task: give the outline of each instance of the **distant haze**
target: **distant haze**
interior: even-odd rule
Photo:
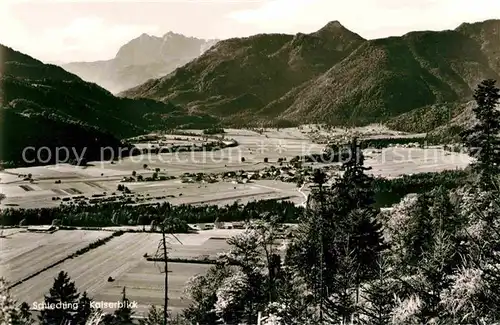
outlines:
[[[30,0],[0,0],[0,43],[9,46],[45,61],[54,62],[89,61],[112,59],[122,45],[144,33],[161,36],[170,31],[203,39],[221,39],[273,32],[294,34],[298,32],[308,33],[317,30],[329,21],[338,20],[346,27],[369,39],[403,34],[413,30],[438,30],[455,28],[462,22],[480,21],[500,17],[500,1],[486,0],[349,0],[231,0],[194,1],[188,0],[143,2],[139,1],[112,1]]]

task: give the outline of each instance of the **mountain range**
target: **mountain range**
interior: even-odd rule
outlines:
[[[56,65],[47,64],[0,44],[0,124],[2,135],[0,142],[0,159],[4,166],[30,165],[23,158],[23,149],[30,146],[52,150],[62,146],[80,150],[87,147],[87,160],[99,159],[101,147],[130,148],[122,139],[147,132],[172,128],[205,128],[215,124],[237,126],[278,126],[316,122],[347,126],[362,125],[374,122],[384,123],[394,129],[412,132],[434,132],[441,135],[456,131],[471,121],[472,93],[478,83],[485,78],[500,79],[500,19],[470,24],[466,23],[453,30],[412,32],[400,37],[367,40],[334,21],[312,34],[263,34],[220,41],[189,62],[160,78],[149,80],[116,96],[94,83],[88,82]],[[114,61],[135,62],[137,68],[156,60],[146,49],[151,47],[122,47]],[[177,53],[174,47],[168,51],[154,53]],[[45,162],[38,161],[33,164],[54,162],[50,159]]]
[[[86,81],[93,82],[114,93],[139,85],[150,79],[157,78],[167,74],[197,57],[217,42],[217,40],[206,40],[186,36],[168,31],[164,36],[160,37],[143,34],[122,46],[113,59],[93,62],[74,62],[60,65],[66,70],[79,76]]]
[[[54,163],[56,147],[64,147],[81,152],[86,147],[86,160],[100,159],[100,148],[109,147],[116,149],[124,147],[129,148],[127,144],[122,143],[121,139],[160,129],[188,126],[208,127],[217,121],[209,116],[191,116],[182,108],[168,102],[160,102],[148,99],[137,99],[118,98],[96,84],[87,82],[56,65],[47,64],[7,47],[0,45],[0,118],[1,133],[0,146],[0,161],[5,166]],[[23,157],[23,150],[29,147],[41,148],[46,146],[44,158],[34,157],[35,150],[29,150],[31,157]],[[52,152],[52,157],[48,157],[47,151]],[[39,158],[31,163],[32,158]]]
[[[313,122],[325,122],[336,125],[361,125],[376,122],[387,123],[409,131],[428,132],[459,115],[466,102],[471,100],[473,90],[480,81],[486,78],[500,79],[500,19],[475,23],[464,23],[454,30],[412,32],[400,37],[367,40],[347,29],[337,21],[331,22],[316,32],[309,34],[261,34],[245,38],[236,38],[221,41],[197,58],[167,75],[122,92],[120,96],[131,98],[147,98],[170,102],[185,107],[190,111],[213,115],[232,125],[265,124],[286,125]],[[429,119],[423,123],[414,120],[423,111]]]

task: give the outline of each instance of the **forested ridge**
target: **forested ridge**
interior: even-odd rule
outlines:
[[[162,307],[154,306],[140,324],[201,324],[252,325],[257,323],[269,325],[340,324],[416,325],[421,324],[497,324],[500,320],[500,279],[497,272],[500,261],[500,139],[500,113],[496,108],[500,101],[500,91],[493,80],[484,80],[473,94],[477,104],[473,110],[478,122],[460,134],[461,140],[471,156],[477,158],[468,170],[455,175],[451,171],[435,177],[442,185],[405,198],[395,205],[393,210],[384,212],[375,206],[376,180],[368,174],[359,142],[355,139],[350,140],[351,157],[343,165],[344,174],[327,187],[328,178],[321,169],[317,169],[313,179],[315,187],[304,210],[297,216],[298,227],[285,242],[278,231],[288,205],[281,203],[268,203],[270,208],[282,207],[278,212],[249,216],[256,218],[244,232],[228,240],[230,250],[219,255],[217,262],[207,273],[196,276],[187,284],[186,293],[193,303],[178,317],[165,319]],[[72,301],[80,307],[76,310],[58,309],[43,312],[38,320],[44,324],[57,324],[69,320],[99,324],[134,324],[133,311],[126,305],[105,317],[89,307],[90,296],[81,294],[66,273],[60,272],[46,298],[45,302]],[[2,317],[20,324],[32,324],[25,304],[17,305],[3,285]],[[168,214],[168,218],[159,221],[165,226],[175,224],[176,215]],[[124,287],[121,301],[128,302]],[[426,183],[428,176],[415,183]],[[399,184],[406,183],[403,177]]]
[[[499,50],[500,46],[498,34],[500,20],[494,19],[475,23],[465,23],[452,30],[436,31],[414,31],[401,36],[366,40],[337,21],[332,21],[317,31],[309,34],[299,33],[295,35],[277,34],[260,34],[249,37],[223,40],[195,60],[158,79],[152,79],[121,94],[131,98],[148,98],[167,101],[219,117],[228,125],[279,126],[308,123],[326,123],[339,126],[365,125],[371,123],[385,123],[398,130],[421,133],[452,124],[467,125],[467,120],[459,120],[460,114],[468,112],[465,108],[477,84],[486,78],[498,79],[500,72]],[[466,114],[470,119],[474,114]]]
[[[121,139],[146,133],[154,130],[184,127],[212,127],[216,119],[202,115],[190,115],[182,108],[169,103],[162,103],[152,100],[134,100],[115,97],[111,93],[95,84],[87,82],[57,66],[44,63],[29,56],[0,44],[0,123],[2,136],[0,140],[0,164],[6,167],[49,164],[55,163],[55,157],[43,157],[35,161],[30,157],[24,160],[23,151],[26,147],[47,148],[53,153],[56,147],[74,148],[78,152],[85,150],[87,160],[100,160],[101,148],[110,147],[119,152],[119,148],[130,146],[121,142]]]

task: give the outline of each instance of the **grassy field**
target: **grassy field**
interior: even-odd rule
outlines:
[[[372,167],[371,174],[388,178],[411,174],[430,172],[439,172],[445,170],[463,169],[472,161],[470,157],[465,154],[459,153],[452,153],[439,148],[427,148],[425,149],[415,148],[392,147],[394,148],[385,148],[381,150],[365,150],[365,165]]]
[[[0,266],[2,276],[7,279],[10,283],[14,283],[38,271],[51,264],[60,260],[93,242],[111,235],[113,233],[106,231],[85,231],[81,230],[71,231],[58,231],[52,234],[44,233],[36,233],[28,232],[23,229],[9,229],[3,233],[5,237],[0,238]]]
[[[42,302],[44,296],[52,285],[54,277],[61,271],[66,271],[75,283],[81,292],[85,291],[97,301],[115,302],[120,300],[122,289],[125,285],[129,299],[137,301],[139,305],[138,314],[144,313],[150,305],[160,303],[163,298],[163,283],[164,275],[160,271],[160,264],[146,261],[144,253],[154,257],[161,239],[161,234],[139,233],[126,233],[119,237],[116,237],[104,245],[75,258],[66,261],[12,288],[11,292],[18,301],[25,301],[30,304],[34,302]],[[210,238],[229,238],[243,230],[233,230],[216,229],[199,232],[199,234],[176,234],[177,240],[168,235],[169,255],[173,258],[192,258],[209,256],[214,257],[218,253],[227,250],[228,246],[225,240]],[[12,252],[4,259],[10,264],[25,268],[27,273],[39,270],[45,262],[41,257],[52,258],[50,250],[43,249],[43,253],[37,261],[31,263],[27,260],[21,250],[30,250],[21,244],[20,240],[36,241],[41,242],[39,236],[45,236],[43,241],[48,242],[52,245],[60,238],[66,237],[75,240],[84,232],[89,237],[98,238],[104,231],[60,231],[50,234],[26,233],[13,233],[10,238],[17,242],[18,255]],[[185,307],[188,302],[182,298],[182,291],[186,282],[194,275],[205,272],[209,265],[178,263],[171,263],[169,275],[169,293],[173,313]],[[6,278],[11,282],[17,275],[12,274]],[[72,247],[70,242],[67,246],[61,243],[56,247]],[[106,281],[110,276],[114,278],[113,282]]]
[[[238,201],[242,203],[253,200],[286,198],[298,203],[303,199],[302,195],[298,192],[295,184],[269,180],[260,180],[253,183],[241,184],[234,184],[230,182],[221,182],[209,184],[183,183],[179,180],[166,181],[123,183],[134,193],[150,198],[147,203],[166,201],[176,204],[216,204],[223,205]],[[4,193],[8,196],[3,202],[3,207],[14,206],[26,208],[32,208],[57,206],[62,202],[51,200],[55,196],[63,198],[83,195],[89,197],[93,195],[102,195],[106,192],[106,196],[117,196],[121,195],[116,189],[118,181],[91,180],[87,181],[77,180],[63,180],[61,184],[45,181],[37,181],[36,189],[26,192],[18,185],[4,185]],[[33,184],[27,185],[34,188]]]
[[[135,266],[118,276],[114,282],[107,282],[104,286],[93,298],[97,301],[119,301],[121,297],[123,287],[126,287],[127,296],[132,301],[136,301],[139,307],[133,311],[138,316],[144,315],[151,305],[163,305],[164,299],[164,278],[163,267],[160,263],[141,261],[135,265]],[[180,312],[189,305],[190,301],[185,296],[183,292],[187,281],[193,276],[204,273],[212,266],[205,264],[169,263],[168,286],[169,284],[169,311],[174,315]]]

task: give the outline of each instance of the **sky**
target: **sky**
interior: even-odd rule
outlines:
[[[77,61],[93,61],[113,58],[122,45],[144,33],[161,36],[170,31],[200,38],[215,39],[224,39],[232,37],[243,37],[259,33],[309,33],[319,29],[330,21],[338,20],[347,28],[369,39],[402,35],[413,30],[435,30],[454,29],[463,22],[476,22],[500,17],[500,0],[281,0],[170,0],[142,1],[118,0],[114,1],[34,0],[0,0],[0,43],[44,61],[58,63]]]

